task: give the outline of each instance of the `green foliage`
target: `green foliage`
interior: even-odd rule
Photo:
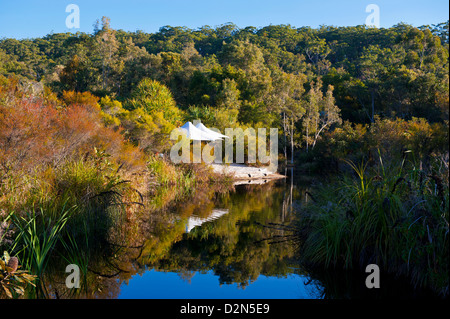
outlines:
[[[127,103],[127,108],[130,110],[128,114],[122,114],[123,121],[124,125],[130,133],[130,138],[140,144],[141,148],[156,151],[161,151],[168,148],[169,142],[168,138],[172,130],[177,126],[181,124],[181,112],[177,107],[170,91],[166,86],[157,81],[146,78],[144,78],[132,92],[131,98]]]
[[[322,168],[327,167],[327,171],[337,172],[345,169],[344,160],[350,160],[354,162],[368,161],[370,165],[375,165],[379,150],[385,159],[390,162],[401,162],[406,155],[413,158],[420,164],[427,167],[432,157],[444,157],[448,152],[448,123],[437,123],[431,124],[422,118],[414,118],[407,121],[400,118],[391,119],[387,118],[382,119],[376,115],[374,124],[353,124],[347,121],[332,131],[326,132],[321,140],[320,139],[308,159],[303,155],[299,161],[300,165],[313,161],[316,166]]]
[[[79,248],[106,236],[107,228],[117,224],[124,212],[130,219],[137,194],[129,185],[127,177],[138,179],[142,171],[150,170],[150,181],[141,181],[162,204],[172,199],[171,186],[184,195],[204,181],[219,180],[202,165],[176,166],[148,154],[167,151],[171,145],[167,134],[185,121],[200,119],[205,125],[223,130],[228,127],[275,127],[281,129],[280,140],[285,158],[293,160],[298,148],[308,149],[299,156],[303,170],[324,172],[344,170],[341,163],[368,163],[361,166],[351,164],[357,179],[345,178],[337,192],[325,189],[316,208],[320,213],[310,220],[314,228],[309,238],[311,259],[328,265],[339,264],[346,266],[373,259],[412,275],[416,282],[438,286],[444,281],[440,267],[449,261],[442,256],[448,241],[448,217],[442,209],[448,206],[448,177],[435,167],[424,173],[440,157],[442,167],[448,166],[448,65],[448,22],[419,28],[404,24],[383,28],[321,26],[317,29],[287,25],[239,28],[231,23],[213,28],[205,26],[195,30],[183,27],[164,26],[154,34],[113,30],[108,17],[102,17],[92,34],[78,33],[52,34],[36,39],[0,39],[0,203],[7,213],[12,212],[21,235],[19,245],[26,265],[41,273],[56,242],[65,247],[71,259],[79,259],[84,266],[91,255],[76,255]],[[77,206],[69,221],[66,207]],[[378,151],[392,167],[379,163]],[[404,166],[405,158],[412,158],[415,165]],[[27,245],[36,248],[36,256],[26,250]]]
[[[370,169],[366,164],[347,163],[353,168],[353,175],[344,176],[340,181],[319,187],[314,197],[314,203],[305,208],[300,225],[304,235],[301,251],[301,255],[305,262],[328,267],[361,268],[370,263],[375,263],[385,271],[408,277],[415,286],[431,288],[442,295],[448,294],[448,273],[446,269],[449,261],[448,220],[448,181],[438,176],[448,176],[448,169],[443,169],[438,162],[427,171],[420,169],[413,163],[405,161],[398,164],[386,163],[380,156],[378,165]]]
[[[207,26],[194,30],[183,27],[164,26],[154,34],[113,30],[107,17],[103,17],[97,24],[93,34],[53,34],[41,39],[25,40],[4,39],[0,41],[1,74],[15,74],[35,80],[40,80],[55,91],[67,104],[67,92],[92,92],[103,99],[101,115],[105,124],[119,131],[141,149],[152,152],[166,151],[170,145],[165,135],[185,120],[200,119],[207,125],[221,129],[238,125],[277,127],[284,133],[279,138],[286,158],[292,158],[299,148],[315,148],[326,132],[334,130],[341,120],[364,124],[375,121],[376,117],[410,119],[414,117],[426,119],[430,123],[448,121],[448,39],[445,28],[449,23],[417,28],[402,23],[387,29],[368,28],[364,26],[346,27],[296,28],[290,25],[238,28],[231,23],[213,28]]]
[[[157,111],[162,111],[167,118],[171,120],[176,120],[175,118],[171,119],[175,114],[170,112],[176,112],[175,106],[176,108],[175,102],[170,91],[162,84],[156,81],[146,78],[141,81],[133,91],[131,95],[131,99],[129,103],[130,104],[129,108],[132,110],[140,107],[144,109],[147,113],[151,114]]]
[[[6,250],[3,255],[0,259],[0,283],[3,289],[0,293],[0,295],[5,293],[7,297],[12,298],[16,298],[25,294],[25,289],[28,285],[35,286],[34,282],[36,276],[30,274],[25,270],[19,270],[20,266],[18,263],[17,257],[10,257]]]
[[[29,269],[38,277],[42,276],[48,262],[50,253],[55,246],[64,227],[68,220],[73,209],[64,207],[54,221],[51,216],[47,216],[42,207],[37,213],[34,211],[25,217],[21,217],[14,215],[14,224],[18,229],[18,233],[15,239],[15,243],[11,249],[21,255],[27,269]]]

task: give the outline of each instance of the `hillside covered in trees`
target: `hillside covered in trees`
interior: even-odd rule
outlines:
[[[289,25],[272,25],[258,29],[254,27],[239,28],[231,23],[215,27],[204,26],[194,30],[183,27],[164,26],[157,33],[133,32],[111,29],[109,18],[103,17],[95,26],[92,34],[80,33],[50,34],[42,38],[18,40],[14,39],[0,39],[0,74],[33,81],[35,89],[53,91],[59,99],[67,92],[88,92],[101,99],[100,105],[113,123],[127,125],[125,118],[143,110],[146,115],[146,128],[166,132],[164,128],[179,124],[186,119],[201,118],[205,123],[221,129],[238,125],[257,127],[279,127],[285,134],[286,141],[280,139],[281,144],[304,148],[313,147],[323,134],[333,126],[347,121],[364,124],[373,122],[376,117],[404,119],[423,118],[431,123],[448,121],[448,51],[449,45],[448,22],[417,28],[402,23],[386,29],[369,28],[365,26],[345,27],[324,26],[318,29],[306,27],[297,28]]]

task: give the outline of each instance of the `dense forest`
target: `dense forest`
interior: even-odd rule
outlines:
[[[194,30],[183,27],[164,26],[157,33],[133,32],[112,29],[108,18],[104,17],[96,23],[92,34],[80,33],[50,34],[42,38],[18,40],[5,38],[0,41],[0,74],[34,81],[34,89],[48,88],[60,98],[67,92],[89,92],[102,99],[100,105],[111,121],[124,122],[126,116],[120,112],[143,110],[148,116],[146,124],[159,130],[179,124],[185,119],[200,118],[208,124],[221,129],[235,125],[258,127],[279,127],[287,136],[287,145],[304,148],[314,146],[323,133],[334,125],[348,121],[352,123],[372,123],[377,118],[423,118],[431,123],[448,121],[448,49],[449,45],[448,22],[417,28],[403,23],[385,29],[369,28],[365,26],[345,27],[323,26],[317,29],[306,27],[296,28],[289,25],[273,25],[261,28],[247,27],[242,29],[233,24],[226,24],[214,28],[207,26]],[[127,114],[129,120],[138,114]]]
[[[205,26],[195,29],[165,26],[155,33],[112,29],[109,18],[104,17],[94,25],[93,33],[58,33],[32,39],[0,39],[0,248],[20,255],[25,269],[40,278],[53,246],[77,242],[101,243],[111,225],[122,230],[122,217],[135,228],[142,227],[138,215],[144,197],[168,196],[161,191],[172,184],[184,195],[200,183],[221,180],[199,165],[176,166],[154,154],[170,150],[169,132],[186,121],[199,119],[208,126],[218,128],[279,128],[279,163],[291,163],[300,174],[344,176],[342,182],[314,186],[314,202],[301,212],[303,224],[298,225],[304,247],[302,254],[312,265],[352,267],[375,261],[392,271],[410,277],[415,285],[429,287],[448,297],[448,222],[449,22],[417,27],[401,23],[388,28],[322,26],[317,28],[276,25],[240,28],[231,23],[215,27]],[[0,264],[2,273],[11,272],[10,259],[7,255]],[[27,247],[37,242],[43,255],[38,256]],[[31,281],[27,274],[16,273],[21,282]],[[9,297],[15,292],[4,289]],[[19,286],[15,294],[24,294]],[[34,240],[43,236],[45,241]]]

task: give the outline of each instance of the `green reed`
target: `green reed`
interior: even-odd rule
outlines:
[[[308,263],[325,267],[335,267],[347,269],[362,268],[371,263],[375,263],[388,272],[407,276],[415,285],[431,287],[442,294],[448,294],[448,273],[445,268],[449,265],[448,252],[448,206],[448,169],[441,165],[432,166],[427,171],[419,169],[413,162],[402,161],[399,163],[385,164],[380,155],[378,165],[369,168],[366,163],[357,164],[348,162],[354,173],[350,176],[345,176],[337,182],[318,187],[315,194],[316,202],[309,205],[300,214],[302,218],[299,226],[302,231],[303,244],[301,250],[301,256]]]

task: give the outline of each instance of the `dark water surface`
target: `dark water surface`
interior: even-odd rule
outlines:
[[[274,181],[245,181],[229,189],[219,191],[207,188],[198,189],[187,199],[178,199],[170,189],[159,189],[157,194],[152,194],[140,219],[134,219],[133,214],[126,215],[127,223],[120,222],[110,228],[107,235],[98,236],[100,240],[90,241],[87,255],[83,249],[76,249],[72,259],[67,257],[59,264],[55,263],[49,266],[49,275],[46,279],[47,296],[51,298],[145,299],[314,299],[403,298],[415,297],[413,288],[394,278],[389,278],[382,273],[380,289],[368,289],[365,285],[366,274],[327,270],[306,270],[298,261],[298,242],[293,225],[298,221],[296,212],[311,201],[309,185],[295,184],[291,175],[287,178]],[[64,271],[68,261],[78,263],[83,271],[80,289],[67,289],[65,282],[67,275]]]
[[[304,198],[300,189],[288,180],[260,181],[255,185],[247,181],[235,186],[235,190],[225,195],[214,194],[210,200],[180,203],[173,214],[179,216],[176,222],[182,231],[177,240],[167,248],[167,253],[157,260],[148,262],[142,272],[121,283],[118,298],[234,298],[307,299],[320,298],[322,294],[319,286],[311,281],[298,265],[295,259],[296,248],[291,225],[295,218],[293,207]]]
[[[324,299],[387,298],[407,298],[416,297],[412,288],[401,280],[383,275],[380,289],[368,289],[365,285],[366,274],[351,272],[324,270],[309,272],[299,265],[297,258],[297,244],[292,225],[296,220],[295,211],[308,203],[308,186],[295,184],[291,174],[287,174],[288,178],[275,181],[243,182],[232,191],[224,194],[210,194],[202,198],[180,203],[171,214],[178,233],[166,248],[165,252],[156,257],[142,258],[143,266],[139,273],[126,280],[119,281],[120,291],[117,297],[119,298],[210,299],[220,298],[227,299]]]

